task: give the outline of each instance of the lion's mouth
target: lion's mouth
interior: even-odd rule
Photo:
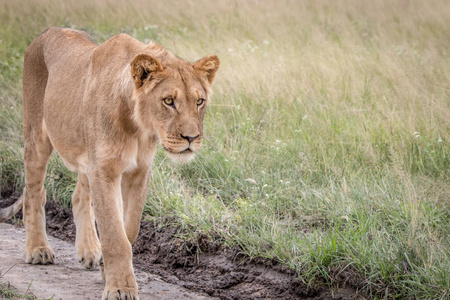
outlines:
[[[176,163],[186,163],[192,160],[195,156],[194,151],[189,147],[181,151],[173,151],[173,149],[168,149],[170,148],[163,147],[167,152],[168,156]]]
[[[193,151],[189,148],[186,149],[178,153],[184,154],[187,153],[193,153]]]
[[[191,150],[190,147],[187,148],[181,151],[176,152],[164,146],[163,145],[164,151],[165,149],[168,153],[173,154],[189,154],[195,152]]]

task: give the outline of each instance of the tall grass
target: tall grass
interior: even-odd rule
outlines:
[[[65,26],[85,30],[99,43],[120,32],[125,32],[145,41],[155,40],[176,54],[192,61],[208,54],[218,54],[222,63],[214,87],[215,94],[205,120],[206,137],[203,148],[195,161],[188,165],[173,165],[160,150],[155,160],[145,216],[164,223],[168,216],[186,228],[187,238],[203,233],[221,237],[230,245],[240,245],[247,255],[275,259],[294,269],[305,282],[324,282],[333,287],[339,284],[339,273],[351,270],[360,276],[358,286],[376,297],[445,299],[450,296],[450,187],[450,25],[450,2],[444,0],[428,1],[191,1],[182,3],[178,1],[81,1],[71,3],[56,1],[0,1],[0,120],[2,189],[20,189],[23,184],[21,149],[21,80],[23,53],[33,38],[50,26]],[[48,195],[68,205],[75,178],[56,157],[50,161],[47,183]]]

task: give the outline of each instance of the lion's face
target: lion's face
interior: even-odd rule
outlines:
[[[143,130],[150,129],[157,133],[163,147],[175,162],[186,162],[192,159],[196,151],[201,147],[203,136],[203,120],[211,84],[220,62],[216,56],[209,56],[193,64],[180,60],[163,65],[155,58],[148,55],[139,55],[132,61],[132,74],[135,81],[135,98],[136,102],[134,116],[138,124]]]

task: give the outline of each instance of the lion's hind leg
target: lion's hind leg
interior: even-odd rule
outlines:
[[[25,138],[24,153],[25,175],[25,185],[23,197],[23,219],[26,232],[26,237],[25,262],[35,264],[52,264],[54,261],[54,254],[48,242],[45,227],[45,209],[46,195],[44,187],[44,182],[48,160],[52,152],[53,148],[43,127],[39,126],[28,126],[27,121],[24,119],[24,134]]]
[[[37,38],[28,48],[25,57],[23,76],[23,122],[24,144],[25,184],[23,198],[23,219],[26,232],[25,262],[35,264],[51,264],[54,260],[54,254],[48,243],[45,227],[45,212],[44,207],[46,200],[46,196],[44,188],[44,182],[48,160],[53,150],[53,146],[49,138],[44,120],[44,99],[48,75],[42,50],[43,46],[41,38]]]
[[[96,268],[100,264],[101,258],[101,246],[96,232],[95,223],[95,218],[93,210],[91,206],[90,194],[88,178],[86,174],[78,173],[78,180],[72,198],[74,221],[76,225],[76,246],[78,259],[83,266],[88,269]]]

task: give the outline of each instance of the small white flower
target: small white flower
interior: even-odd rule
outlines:
[[[443,142],[442,141],[442,139],[440,138],[436,141],[439,143]]]
[[[267,194],[264,195],[267,197],[269,197],[269,195]]]
[[[302,117],[302,120],[308,119],[306,118],[309,116],[305,115]]]
[[[420,137],[420,133],[418,132],[414,132],[414,134],[413,134],[416,139]]]
[[[300,131],[302,130],[297,129],[293,132],[298,133],[302,132]]]

